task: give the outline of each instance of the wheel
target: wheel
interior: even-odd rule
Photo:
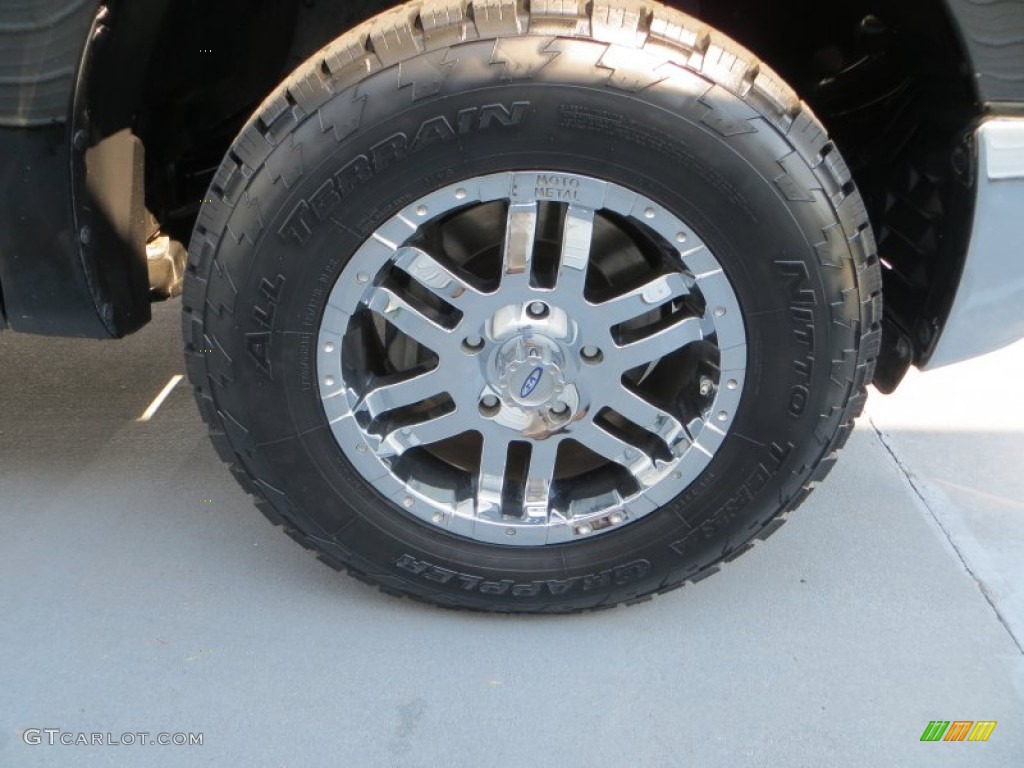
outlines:
[[[188,372],[216,448],[265,513],[328,563],[385,589],[445,606],[508,612],[567,612],[633,602],[702,578],[774,530],[830,468],[864,403],[880,336],[881,275],[865,210],[842,158],[814,117],[783,82],[747,51],[688,16],[649,2],[562,3],[440,0],[409,3],[346,34],[307,62],[261,106],[220,166],[194,233],[183,300]]]

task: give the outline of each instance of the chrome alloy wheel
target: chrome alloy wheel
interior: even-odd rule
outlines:
[[[746,337],[740,305],[722,267],[694,231],[658,203],[612,182],[557,172],[512,172],[479,177],[446,187],[408,205],[375,232],[351,258],[331,292],[318,335],[318,382],[326,416],[342,452],[365,480],[407,512],[440,529],[483,542],[520,546],[562,543],[606,533],[649,514],[677,496],[701,474],[724,441],[742,397],[747,360]]]

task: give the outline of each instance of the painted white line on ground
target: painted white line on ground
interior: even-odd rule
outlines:
[[[137,420],[137,422],[149,422],[175,387],[183,380],[184,375],[174,375],[161,392],[157,396],[143,414]]]

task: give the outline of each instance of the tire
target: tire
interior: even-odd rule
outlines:
[[[235,142],[216,176],[194,232],[184,292],[184,334],[189,377],[218,453],[268,517],[328,564],[387,591],[444,606],[490,611],[564,613],[636,602],[707,576],[774,531],[832,467],[865,401],[880,340],[881,276],[872,231],[848,169],[816,118],[780,78],[741,47],[692,18],[652,2],[543,2],[429,0],[408,3],[345,34],[302,66],[263,104]],[[620,380],[583,372],[579,391],[610,392],[658,379],[671,393],[673,413],[697,413],[701,438],[712,445],[692,476],[639,493],[619,511],[581,524],[555,515],[557,494],[599,494],[600,483],[647,483],[646,476],[621,476],[620,461],[546,474],[543,542],[499,542],[482,520],[481,479],[466,519],[456,496],[448,512],[424,515],[422,471],[439,478],[460,464],[429,444],[397,455],[346,437],[377,429],[338,409],[338,393],[375,378],[393,352],[384,323],[362,320],[365,304],[339,307],[364,283],[379,296],[383,278],[354,270],[386,242],[388,258],[415,259],[418,252],[388,241],[398,222],[424,215],[440,194],[478,194],[496,179],[518,191],[523,178],[556,180],[529,193],[570,200],[554,210],[535,200],[526,210],[572,213],[572,185],[643,201],[635,221],[598,211],[644,248],[663,249],[646,264],[665,258],[664,220],[704,248],[674,250],[690,294],[653,311],[662,320],[678,310],[703,340]],[[558,366],[586,368],[565,340],[525,351],[530,362],[544,358],[527,380],[518,372],[522,344],[549,332],[527,329],[492,354],[504,385],[497,409],[537,408],[539,385],[577,387]],[[605,277],[612,293],[623,287],[632,245],[602,250],[603,263],[583,267],[588,297]],[[613,420],[601,428],[651,449],[701,458],[687,440],[629,432],[631,422]],[[495,519],[520,527],[511,474],[503,477]],[[443,367],[453,392],[476,375],[471,357]],[[445,238],[465,213],[454,208],[422,231]],[[716,295],[739,312],[716,318]],[[508,236],[499,279],[511,279]],[[590,448],[566,447],[583,467]],[[713,255],[717,268],[696,269],[705,254]],[[656,472],[663,460],[644,456],[646,471]],[[542,443],[525,438],[531,462]],[[545,419],[564,406],[549,398]],[[399,323],[392,303],[382,312]],[[470,251],[468,233],[457,246]]]

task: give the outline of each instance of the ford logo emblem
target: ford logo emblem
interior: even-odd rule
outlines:
[[[543,376],[543,367],[536,367],[524,383],[520,393],[521,398],[528,398],[537,388]]]

